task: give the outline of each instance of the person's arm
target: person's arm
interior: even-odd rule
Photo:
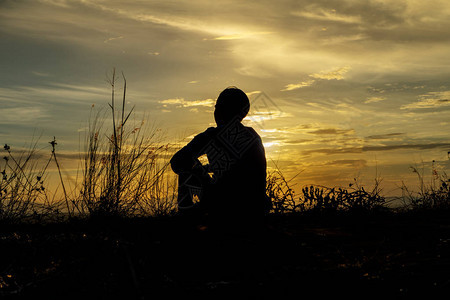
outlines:
[[[194,137],[194,139],[176,153],[174,155],[170,161],[172,169],[177,175],[183,172],[191,172],[195,166],[199,165],[198,157],[202,155],[201,151],[206,147],[207,143],[211,140],[211,136],[214,128],[210,127],[205,132],[201,133]]]

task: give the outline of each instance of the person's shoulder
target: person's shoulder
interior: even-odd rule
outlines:
[[[217,128],[213,127],[210,127],[208,128],[204,131],[196,135],[195,138],[199,138],[212,137],[216,132]]]
[[[256,133],[256,130],[253,128],[252,127],[243,125],[244,128],[251,131]]]
[[[248,126],[244,126],[244,128],[254,136],[260,138],[259,134],[257,132],[254,128]]]

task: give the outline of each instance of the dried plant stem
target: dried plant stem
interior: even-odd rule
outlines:
[[[56,152],[56,146],[57,144],[55,136],[54,138],[50,143],[52,147],[52,154],[56,164],[60,180],[63,190],[66,205],[68,214],[70,215],[70,208],[66,190],[63,178],[62,177],[62,176],[59,163],[57,159]]]

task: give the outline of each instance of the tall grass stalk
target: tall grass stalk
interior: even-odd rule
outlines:
[[[55,164],[56,164],[60,180],[64,195],[64,198],[68,214],[70,215],[71,214],[71,210],[69,204],[69,202],[65,185],[64,181],[62,177],[61,170],[59,163],[57,159],[56,152],[56,147],[57,143],[56,141],[56,137],[54,137],[54,138],[50,143],[52,147],[52,157],[54,158]]]
[[[130,124],[130,120],[134,107],[130,111],[126,111],[126,80],[122,73],[124,84],[121,106],[117,107],[115,102],[117,77],[114,69],[110,81],[111,89],[111,101],[110,105],[112,120],[112,127],[110,132],[104,129],[104,119],[99,112],[90,120],[83,163],[83,179],[79,202],[81,202],[82,211],[87,212],[92,215],[117,215],[124,216],[153,211],[148,205],[157,197],[161,197],[161,189],[167,168],[167,164],[161,164],[161,158],[168,147],[161,142],[160,131],[155,128],[143,128],[144,122]]]

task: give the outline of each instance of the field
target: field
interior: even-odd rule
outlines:
[[[410,297],[419,293],[428,297],[450,293],[450,221],[447,210],[394,214],[388,212],[356,216],[345,214],[329,216],[308,214],[271,215],[267,217],[265,230],[256,234],[242,234],[238,233],[220,234],[209,231],[202,223],[178,216],[153,218],[113,219],[98,218],[41,225],[10,225],[1,227],[0,242],[2,253],[0,264],[0,291],[2,298],[42,297],[63,299],[86,297],[101,299],[112,298],[143,299],[188,296],[208,297],[242,295],[254,298],[293,297],[337,295]]]

